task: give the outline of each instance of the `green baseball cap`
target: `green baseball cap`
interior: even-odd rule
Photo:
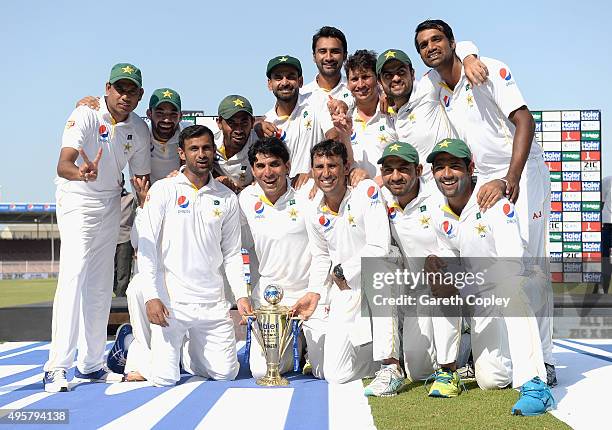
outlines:
[[[162,103],[166,102],[171,104],[181,111],[181,99],[179,94],[175,90],[168,88],[161,88],[155,90],[152,95],[149,102],[149,109],[154,109]]]
[[[266,72],[266,77],[270,78],[272,70],[276,67],[282,65],[288,65],[292,66],[298,70],[298,76],[302,77],[302,69],[300,61],[296,58],[288,55],[278,56],[270,59],[267,65]]]
[[[386,146],[381,157],[377,162],[377,164],[382,164],[385,158],[389,156],[396,156],[408,162],[413,163],[419,163],[419,156],[417,151],[411,144],[403,142],[396,141]]]
[[[450,139],[445,139],[436,144],[433,150],[428,156],[426,161],[431,164],[439,153],[448,153],[458,158],[471,160],[472,157],[470,149],[464,141],[459,139],[452,139],[448,138]]]
[[[239,95],[227,95],[220,103],[218,109],[218,116],[222,118],[227,120],[237,113],[243,111],[253,116],[253,111],[252,106],[248,100],[244,97]]]
[[[142,87],[142,77],[140,69],[133,65],[128,63],[119,63],[112,67],[109,79],[109,83],[112,84],[122,79],[127,79],[133,82],[140,88]]]
[[[379,75],[383,67],[388,61],[395,60],[399,61],[404,64],[412,67],[411,61],[407,54],[403,51],[398,49],[388,49],[379,55],[376,64],[376,74]]]

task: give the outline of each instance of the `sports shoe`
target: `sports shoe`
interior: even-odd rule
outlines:
[[[461,393],[461,389],[460,385],[461,381],[460,377],[457,371],[451,371],[447,369],[439,369],[432,375],[435,379],[429,390],[428,396],[433,397],[447,398],[456,397]],[[427,384],[428,380],[424,383]]]
[[[549,388],[538,376],[523,385],[520,390],[520,395],[519,399],[512,408],[512,415],[533,416],[540,415],[551,409],[555,406],[555,401]]]
[[[556,375],[556,371],[555,366],[551,364],[545,363],[545,365],[547,376],[547,385],[550,387],[554,387],[558,384]]]
[[[77,366],[75,370],[75,379],[92,382],[112,383],[121,382],[125,379],[123,374],[114,373],[105,367],[103,367],[97,371],[92,372],[85,374],[80,371]]]
[[[112,372],[120,374],[124,373],[128,350],[126,343],[126,337],[132,334],[132,326],[126,322],[117,329],[115,341],[107,357],[107,366]]]
[[[372,380],[364,390],[364,395],[369,396],[386,397],[395,396],[402,385],[405,379],[402,372],[395,363],[388,365],[382,365],[380,370],[376,372],[374,380]]]
[[[43,383],[45,392],[52,393],[61,392],[65,392],[69,391],[68,384],[66,377],[66,369],[55,369],[57,370],[48,371],[44,373]]]
[[[475,371],[473,362],[468,361],[465,366],[462,367],[457,369],[457,372],[459,376],[462,381],[467,380],[475,379]]]

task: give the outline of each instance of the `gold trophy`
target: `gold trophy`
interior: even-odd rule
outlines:
[[[248,319],[247,331],[253,335],[263,350],[267,366],[266,375],[256,380],[256,384],[264,386],[284,386],[289,385],[289,381],[280,375],[280,361],[289,345],[294,342],[294,371],[297,363],[297,338],[302,321],[299,317],[291,317],[291,308],[284,306],[278,305],[283,296],[283,289],[276,285],[268,285],[264,291],[264,298],[268,304],[254,311],[254,315]],[[250,339],[249,333],[246,339]],[[256,327],[251,329],[252,325]]]

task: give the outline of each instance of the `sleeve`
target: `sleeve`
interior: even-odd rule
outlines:
[[[422,100],[426,102],[431,102],[439,104],[440,91],[442,80],[438,73],[432,69],[427,72],[416,84],[416,94],[411,97],[411,101]]]
[[[143,208],[140,212],[137,218],[138,222],[135,224],[138,230],[138,268],[143,280],[142,285],[143,297],[145,303],[150,300],[162,297],[163,281],[160,274],[163,272],[159,259],[158,250],[161,239],[166,207],[167,195],[167,191],[160,183],[156,183],[149,191]]]
[[[250,285],[255,285],[258,281],[260,277],[259,272],[259,261],[255,249],[254,239],[247,219],[242,209],[243,205],[243,201],[241,195],[239,195],[240,214],[242,247],[248,252],[249,258]]]
[[[506,117],[509,117],[511,113],[520,108],[527,105],[516,83],[514,75],[506,64],[498,61],[485,61],[490,73],[490,76],[485,85],[477,88],[484,88],[489,91],[494,101]]]
[[[485,213],[495,241],[495,246],[497,257],[520,258],[524,256],[525,252],[519,228],[518,217],[516,213],[514,204],[503,198]]]
[[[310,244],[310,250],[312,258],[310,269],[308,291],[320,294],[321,298],[326,297],[329,286],[328,278],[331,270],[331,260],[326,240],[318,227],[312,221],[316,215],[315,211],[309,211],[305,221],[306,228]]]
[[[391,238],[387,212],[382,197],[382,192],[373,181],[362,181],[359,186],[353,190],[357,195],[355,201],[363,212],[364,229],[366,234],[366,244],[361,250],[346,261],[342,263],[342,267],[347,280],[354,279],[354,277],[361,273],[361,257],[384,257],[389,255],[390,250]]]
[[[223,221],[222,228],[221,249],[223,256],[223,263],[228,282],[236,300],[247,297],[247,293],[241,249],[240,213],[237,197],[232,193],[228,200],[227,215]]]
[[[62,148],[71,148],[78,150],[82,148],[87,134],[91,129],[93,122],[93,117],[88,107],[80,106],[73,111],[66,122],[62,138]]]
[[[135,150],[129,160],[130,172],[138,176],[150,174],[151,172],[151,162],[150,139],[150,135],[148,129],[143,121],[138,118],[140,122],[136,128],[135,126],[135,139],[134,146]]]
[[[463,62],[464,59],[471,55],[479,56],[479,51],[477,47],[473,42],[469,41],[461,41],[456,44],[455,52],[459,59]]]

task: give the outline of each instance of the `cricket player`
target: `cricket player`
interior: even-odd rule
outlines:
[[[437,144],[426,160],[432,164],[432,171],[438,187],[446,201],[433,214],[435,228],[441,242],[458,253],[464,266],[464,273],[471,273],[475,280],[459,289],[460,296],[467,300],[473,297],[493,299],[496,295],[509,299],[508,303],[496,306],[475,306],[470,320],[472,349],[477,382],[482,389],[500,389],[511,384],[515,388],[521,388],[521,396],[511,411],[515,415],[539,415],[554,407],[554,400],[546,382],[546,373],[537,323],[526,294],[528,288],[542,289],[546,281],[527,277],[525,265],[529,256],[523,248],[515,206],[507,199],[503,198],[485,212],[481,211],[477,201],[478,190],[471,184],[474,165],[469,148],[461,139],[445,139]],[[444,270],[444,264],[437,256],[431,255],[426,264],[434,270]]]
[[[324,139],[326,135],[336,134],[333,125],[328,121],[322,121],[318,109],[311,108],[306,97],[299,94],[299,89],[303,84],[303,80],[301,63],[297,58],[287,55],[282,55],[270,59],[267,65],[266,74],[268,78],[268,88],[276,98],[275,106],[265,114],[265,121],[272,124],[275,128],[276,135],[287,145],[291,156],[290,163],[291,169],[289,174],[294,188],[298,189],[309,179],[310,165],[309,152],[314,145]]]
[[[450,123],[439,100],[440,87],[439,82],[432,81],[431,74],[426,74],[419,82],[415,78],[415,73],[410,59],[404,51],[397,49],[388,49],[379,55],[376,64],[376,73],[380,84],[389,102],[393,102],[390,108],[394,128],[399,141],[412,143],[419,153],[419,159],[424,160],[431,151],[436,143],[448,137],[457,137],[457,132]],[[478,85],[486,80],[486,66],[476,58],[479,50],[470,42],[458,42],[457,47],[458,56],[463,59],[466,74],[474,84]],[[422,167],[423,171],[422,177],[426,183],[434,184],[429,164],[425,163]]]
[[[523,242],[530,255],[540,260],[539,271],[550,277],[546,249],[548,222],[550,207],[550,182],[548,169],[544,162],[542,148],[534,139],[534,121],[509,67],[497,60],[481,56],[481,60],[491,72],[491,77],[485,85],[473,86],[466,78],[464,68],[455,53],[455,42],[452,30],[443,20],[431,20],[418,24],[415,35],[415,45],[425,64],[434,69],[430,74],[438,74],[444,84],[440,93],[440,99],[451,122],[459,134],[470,147],[479,179],[478,204],[485,210],[492,206],[501,196],[506,196],[516,207]],[[548,372],[548,380],[552,385],[557,384],[552,353],[552,314],[553,307],[552,286],[543,291],[545,295],[541,309],[536,309]]]
[[[438,191],[426,186],[417,150],[411,144],[403,142],[393,142],[387,146],[378,162],[381,166],[381,173],[384,186],[382,190],[387,206],[392,237],[400,247],[407,269],[416,274],[422,271],[425,258],[431,254],[453,256],[453,253],[440,246],[432,219],[432,213],[442,204],[442,196]],[[459,309],[448,315],[432,312],[432,307],[422,306],[408,308],[402,326],[404,362],[407,377],[412,381],[424,380],[435,372],[435,381],[428,392],[430,397],[454,397],[460,394],[460,379],[457,373],[456,361],[460,339],[461,319]],[[415,296],[432,294],[425,284],[411,285],[415,288]]]
[[[301,88],[300,93],[308,98],[308,103],[321,114],[321,118],[327,121],[331,121],[328,103],[331,99],[342,101],[347,105],[348,112],[353,110],[355,102],[353,97],[347,86],[346,80],[342,75],[342,67],[347,57],[347,40],[342,31],[334,27],[324,26],[313,35],[312,44],[313,59],[318,71],[315,79]]]
[[[237,193],[253,182],[253,177],[248,158],[248,150],[258,137],[253,130],[254,119],[252,106],[248,99],[240,95],[228,95],[219,103],[217,122],[219,130],[215,135],[215,142],[217,149],[215,160],[215,165],[213,173],[219,181]]]
[[[373,318],[361,314],[361,257],[387,257],[390,253],[390,235],[386,212],[380,190],[372,180],[362,180],[355,188],[347,185],[348,157],[345,145],[339,141],[326,140],[315,145],[311,151],[313,177],[322,194],[310,208],[306,224],[312,251],[312,263],[308,290],[315,292],[321,297],[329,297],[328,325],[324,345],[324,375],[328,382],[341,383],[371,375],[380,366],[375,378],[365,389],[365,395],[390,396],[396,394],[404,379],[399,360],[397,326],[394,318]],[[293,309],[301,310],[304,306],[312,308],[319,298],[315,296],[315,301],[310,303],[300,302]],[[331,275],[333,286],[328,284],[327,279]]]
[[[157,181],[150,189],[143,211],[144,216],[139,231],[139,269],[144,280],[141,284],[147,315],[152,325],[150,375],[142,375],[156,386],[174,385],[179,379],[179,362],[185,335],[189,333],[188,353],[182,357],[192,374],[223,380],[234,379],[238,372],[233,322],[229,315],[230,304],[224,296],[221,268],[225,270],[237,302],[240,314],[245,315],[252,312],[247,296],[240,249],[240,225],[238,201],[234,193],[211,176],[215,151],[214,136],[211,130],[201,125],[194,125],[183,130],[179,136],[179,155],[185,163],[185,169],[176,176]]]
[[[44,367],[45,373],[43,381],[45,392],[69,391],[65,372],[72,366],[76,348],[78,352],[75,378],[97,382],[119,382],[123,376],[108,371],[104,365],[106,330],[112,295],[114,255],[119,229],[122,170],[128,162],[133,174],[146,181],[150,172],[147,125],[133,112],[143,95],[141,71],[132,64],[122,63],[113,66],[105,90],[105,96],[99,111],[79,106],[71,114],[65,126],[57,169],[56,192],[58,224],[62,245],[58,283],[53,305],[52,336],[49,358]]]
[[[242,217],[246,225],[246,233],[243,239],[243,247],[250,247],[254,244],[255,253],[251,255],[251,278],[254,285],[251,298],[255,309],[266,304],[263,295],[264,289],[270,284],[279,285],[285,293],[280,304],[291,307],[299,301],[310,302],[315,293],[308,291],[308,285],[311,262],[311,253],[306,226],[307,206],[311,203],[307,195],[308,187],[304,187],[299,191],[294,190],[290,185],[288,178],[289,167],[289,152],[285,144],[276,137],[260,139],[249,149],[249,159],[257,183],[247,187],[240,193],[239,200]],[[313,375],[318,378],[323,379],[323,346],[326,323],[326,316],[323,303],[321,303],[302,325]],[[250,353],[250,368],[254,377],[262,377],[266,372],[266,362],[259,343],[252,341]],[[292,349],[288,347],[282,359],[280,371],[285,372],[292,370]]]

